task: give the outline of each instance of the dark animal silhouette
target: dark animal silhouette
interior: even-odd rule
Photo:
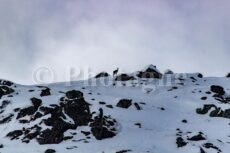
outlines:
[[[119,70],[119,68],[117,68],[117,69],[113,71],[113,76],[117,75],[117,74]]]

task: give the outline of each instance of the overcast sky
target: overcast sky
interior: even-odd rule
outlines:
[[[20,83],[28,84],[35,83],[32,76],[32,72],[38,67],[45,66],[50,67],[55,73],[55,81],[65,81],[66,66],[79,67],[87,66],[96,72],[106,70],[110,72],[118,66],[125,72],[130,72],[138,70],[149,64],[155,64],[162,71],[169,68],[176,72],[201,72],[207,76],[223,76],[230,71],[230,0],[117,0],[0,0],[0,78],[8,79]]]

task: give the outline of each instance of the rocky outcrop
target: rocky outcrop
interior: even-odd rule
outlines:
[[[135,77],[131,76],[127,74],[122,74],[118,75],[115,79],[115,81],[126,81],[135,80]]]
[[[97,139],[100,140],[113,137],[116,135],[116,120],[109,116],[103,115],[103,109],[100,109],[99,115],[94,117],[93,116],[90,110],[90,104],[85,101],[82,91],[72,90],[66,92],[65,96],[61,98],[59,104],[52,104],[48,106],[43,106],[42,100],[34,97],[30,99],[32,105],[25,108],[19,109],[16,111],[19,124],[32,123],[37,119],[44,117],[39,123],[31,127],[25,127],[21,129],[9,132],[7,135],[11,140],[18,139],[25,143],[29,143],[31,140],[36,139],[39,144],[58,144],[65,140],[74,138],[70,136],[65,136],[65,132],[69,130],[77,130],[77,127],[82,126],[90,126],[92,135]],[[12,116],[9,116],[0,122],[5,122],[11,119]],[[67,121],[69,117],[72,120]],[[44,128],[48,126],[50,128]]]
[[[151,65],[149,66],[145,69],[143,71],[139,71],[137,75],[137,77],[142,78],[154,78],[161,79],[162,77],[162,73],[161,73],[157,70],[156,66]]]
[[[132,100],[128,99],[121,99],[117,104],[116,106],[118,107],[127,109],[128,108],[132,105]]]
[[[100,78],[107,77],[110,75],[106,72],[102,72],[98,74],[94,77],[96,78]]]

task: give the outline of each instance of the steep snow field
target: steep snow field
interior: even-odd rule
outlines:
[[[8,84],[1,82],[2,97],[0,100],[0,135],[1,153],[40,153],[56,151],[58,153],[126,153],[124,152],[136,153],[215,153],[219,152],[228,153],[230,149],[230,114],[228,114],[229,104],[228,94],[230,87],[230,78],[203,78],[199,73],[189,74],[172,74],[164,75],[159,78],[146,78],[136,77],[138,72],[129,75],[135,78],[124,81],[117,80],[111,76],[94,78],[84,81],[79,81],[73,82],[69,85],[66,83],[60,83],[37,86],[25,86],[17,84]],[[70,136],[65,140],[61,139],[55,144],[38,144],[38,138],[44,129],[48,129],[55,128],[42,121],[51,117],[52,113],[43,114],[33,121],[35,113],[41,109],[41,105],[30,113],[27,112],[19,118],[19,113],[23,114],[21,110],[29,107],[33,110],[34,108],[31,103],[31,98],[36,98],[42,100],[42,106],[49,107],[54,104],[59,105],[66,118],[61,118],[67,123],[74,124],[75,120],[68,113],[60,103],[62,97],[67,97],[66,92],[75,90],[83,93],[84,100],[89,104],[90,114],[93,117],[102,115],[99,109],[103,110],[103,116],[109,116],[116,121],[113,126],[113,130],[114,136],[100,139],[92,133],[92,126],[89,126],[93,120],[75,128],[63,131],[64,136]],[[25,129],[35,125],[39,126],[42,129],[31,140],[22,142],[26,134]],[[20,130],[25,133],[12,136],[7,135],[14,130]],[[120,108],[117,104],[122,99],[125,101]],[[202,110],[205,104],[210,105],[210,109]],[[80,131],[86,131],[91,133],[85,134]],[[218,85],[216,88],[212,89],[212,85]],[[86,85],[90,82],[95,83]],[[71,102],[70,98],[66,100]],[[23,119],[25,122],[19,122]],[[154,69],[154,67],[149,68]]]

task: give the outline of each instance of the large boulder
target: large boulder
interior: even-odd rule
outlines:
[[[104,116],[103,111],[103,109],[99,109],[100,112],[99,115],[95,117],[93,121],[90,125],[92,127],[91,130],[92,134],[94,135],[97,140],[103,140],[101,139],[111,138],[115,136],[116,135],[115,130],[116,120],[113,119],[109,116]]]
[[[69,99],[79,99],[83,97],[83,93],[80,91],[75,90],[71,90],[71,91],[66,92],[66,97]]]
[[[42,90],[40,95],[41,97],[46,96],[52,95],[51,94],[50,89],[48,88],[46,88]]]
[[[77,124],[79,126],[87,125],[89,122],[91,118],[90,108],[89,107],[89,103],[88,103],[83,99],[85,98],[79,98],[81,99],[68,100],[64,103],[62,104],[64,108],[65,113],[72,118],[75,122],[75,124]]]
[[[157,70],[156,66],[152,65],[147,66],[144,70],[140,71],[137,75],[137,77],[142,78],[154,78],[161,79],[162,77],[162,73],[160,73],[158,69]]]
[[[117,104],[116,106],[118,107],[127,109],[128,108],[132,105],[132,100],[128,99],[121,99]]]
[[[224,88],[222,86],[216,85],[212,85],[210,88],[211,91],[219,95],[224,95],[225,93]]]
[[[14,92],[14,89],[11,88],[5,85],[1,86],[0,87],[0,98],[5,95],[8,95]]]
[[[108,77],[110,75],[106,72],[102,72],[98,74],[94,77],[97,78]]]
[[[118,75],[115,79],[117,81],[124,81],[135,80],[135,77],[131,76],[127,74],[122,74]]]

